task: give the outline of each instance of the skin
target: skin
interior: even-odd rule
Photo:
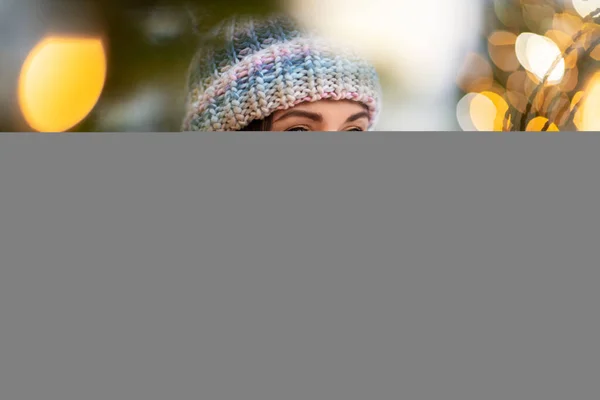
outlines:
[[[363,104],[357,102],[346,100],[340,101],[322,100],[317,102],[307,103],[301,103],[290,109],[277,111],[272,116],[271,131],[364,131],[368,130],[369,120],[367,109]]]

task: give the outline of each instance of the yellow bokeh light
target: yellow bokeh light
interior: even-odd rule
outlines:
[[[480,94],[473,98],[470,104],[469,113],[475,127],[479,131],[493,131],[497,114],[497,110],[493,102],[490,97]]]
[[[518,35],[515,45],[515,50],[517,58],[523,67],[541,81],[548,72],[550,72],[547,84],[555,84],[561,81],[565,72],[565,60],[561,59],[555,67],[550,71],[555,61],[561,54],[559,47],[550,38],[528,32]]]
[[[581,114],[580,125],[578,128],[583,131],[600,131],[600,72],[596,72],[592,77],[586,87],[585,91],[585,97],[582,101],[580,110]]]
[[[502,96],[496,93],[487,91],[480,93],[485,96],[491,100],[494,105],[495,109],[495,117],[493,121],[493,128],[489,130],[498,131],[503,131],[504,119],[509,106],[505,100]],[[487,112],[487,106],[484,111]]]
[[[541,131],[548,122],[549,121],[547,118],[539,116],[540,117],[533,118],[528,124],[526,128],[526,131],[530,132],[531,131]],[[553,123],[550,123],[547,130],[545,131],[559,131],[558,127]]]
[[[105,50],[101,39],[95,38],[63,37],[47,37],[33,48],[22,67],[19,81],[18,94],[20,107],[26,121],[34,130],[42,132],[62,132],[70,129],[84,119],[95,106],[102,92],[106,77],[107,66]]]

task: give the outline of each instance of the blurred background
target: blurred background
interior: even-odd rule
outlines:
[[[200,43],[193,26],[208,29],[222,19],[236,13],[261,14],[284,10],[296,16],[307,27],[354,48],[375,63],[381,76],[384,93],[384,108],[377,130],[600,130],[600,74],[600,48],[596,50],[600,33],[594,11],[600,7],[599,0],[199,0],[0,0],[0,131],[179,131],[184,109],[186,73],[193,54]]]

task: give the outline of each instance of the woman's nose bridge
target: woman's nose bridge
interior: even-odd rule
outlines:
[[[324,120],[322,126],[322,131],[327,132],[333,132],[341,130],[339,127],[342,125],[336,121],[330,120]]]

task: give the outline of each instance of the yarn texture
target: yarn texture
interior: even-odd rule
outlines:
[[[264,119],[276,111],[290,108],[300,103],[324,100],[350,100],[362,103],[369,109],[370,130],[375,123],[380,110],[381,96],[380,84],[376,70],[370,63],[347,50],[338,48],[325,40],[303,31],[293,20],[285,16],[273,16],[266,19],[257,19],[250,17],[239,17],[224,22],[212,31],[204,46],[199,50],[190,65],[187,88],[186,114],[182,127],[182,131],[234,131],[242,129],[255,120]]]

